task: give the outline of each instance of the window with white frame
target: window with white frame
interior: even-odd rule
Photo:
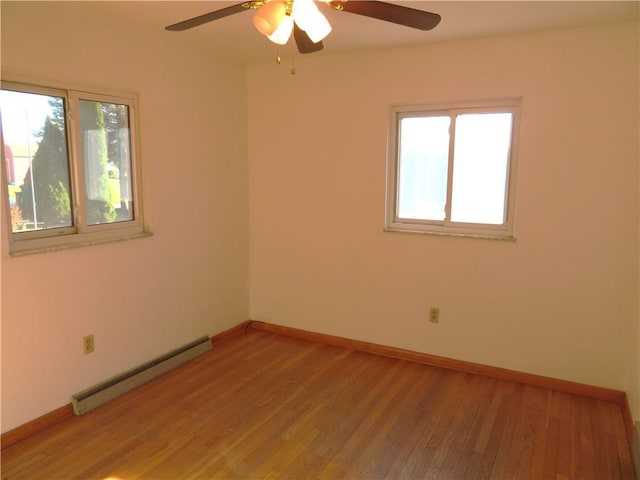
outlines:
[[[140,176],[137,150],[136,125],[137,95],[108,92],[90,92],[6,82],[1,82],[0,97],[3,167],[10,225],[8,229],[10,252],[15,254],[84,245],[144,235],[140,197]]]
[[[390,110],[390,135],[387,171],[387,199],[386,230],[489,237],[507,239],[513,239],[517,129],[519,109],[519,100],[502,100],[498,101],[430,106],[393,106]]]

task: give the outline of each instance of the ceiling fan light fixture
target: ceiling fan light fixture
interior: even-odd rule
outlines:
[[[289,15],[285,15],[282,19],[277,29],[270,35],[268,35],[268,39],[274,43],[281,45],[285,45],[288,41],[290,37],[293,30],[294,22],[293,18]]]
[[[276,0],[273,0],[266,3],[256,11],[253,20],[254,25],[259,32],[267,36],[272,35],[278,28],[281,24],[286,14],[286,7],[284,3]]]
[[[286,44],[293,33],[298,52],[305,54],[317,52],[324,48],[322,40],[333,30],[327,19],[318,9],[315,2],[322,2],[333,10],[346,12],[424,31],[434,29],[440,22],[441,16],[435,13],[377,0],[348,1],[344,0],[296,0],[248,0],[243,2],[206,13],[165,27],[169,31],[183,31],[248,10],[256,12],[253,18],[255,27],[273,42],[282,45]]]
[[[301,29],[305,31],[311,40],[316,44],[321,41],[331,32],[332,28],[325,16],[319,11],[313,0],[295,0],[293,4],[292,13],[295,22]]]

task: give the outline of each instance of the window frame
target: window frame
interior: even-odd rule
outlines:
[[[139,105],[137,93],[107,90],[100,88],[66,87],[58,85],[44,85],[36,83],[10,80],[1,80],[0,89],[26,93],[31,93],[58,96],[64,99],[67,150],[71,207],[72,226],[40,230],[13,232],[10,215],[6,215],[5,221],[10,255],[14,256],[98,244],[148,236],[143,219],[142,192],[140,153]],[[116,222],[91,225],[87,224],[85,189],[82,152],[82,141],[80,131],[79,100],[85,100],[126,105],[128,112],[128,119],[133,219]],[[9,211],[9,185],[7,173],[2,125],[0,121],[1,166],[4,200],[4,206]]]
[[[514,240],[514,220],[515,206],[521,100],[516,97],[495,100],[464,102],[454,102],[443,104],[410,104],[390,105],[389,112],[386,200],[385,231],[486,238],[505,240]],[[451,204],[452,194],[455,133],[455,115],[475,113],[512,113],[512,126],[505,185],[504,224],[494,224],[455,222],[451,220]],[[451,121],[450,126],[445,213],[445,219],[441,221],[405,218],[398,216],[399,200],[399,170],[400,166],[399,147],[400,123],[402,118],[448,116]]]

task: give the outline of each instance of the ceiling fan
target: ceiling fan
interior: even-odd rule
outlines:
[[[258,31],[268,37],[272,42],[282,45],[287,44],[292,32],[299,52],[303,54],[316,52],[324,48],[322,41],[331,31],[331,26],[325,16],[321,13],[313,0],[266,0],[262,1],[248,1],[217,10],[167,26],[165,29],[171,31],[184,31],[247,10],[255,10],[253,21]],[[318,0],[336,10],[348,12],[421,30],[431,30],[442,20],[438,14],[380,1],[358,0]]]

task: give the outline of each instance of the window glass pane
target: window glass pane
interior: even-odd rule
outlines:
[[[87,224],[92,225],[133,220],[133,205],[130,145],[129,114],[127,105],[84,100],[80,100],[80,122],[85,182]]]
[[[65,120],[64,99],[60,97],[39,94],[0,90],[0,107],[2,118],[2,126],[12,227],[14,233],[72,226],[71,201]]]
[[[453,222],[479,223],[501,225],[505,220],[505,204],[509,153],[511,139],[512,113],[497,113],[495,114],[465,114],[457,117],[454,152],[451,218]]]
[[[444,221],[446,199],[450,118],[446,116],[433,116],[431,117],[407,117],[401,119],[399,130],[398,207],[397,215],[401,218]]]

